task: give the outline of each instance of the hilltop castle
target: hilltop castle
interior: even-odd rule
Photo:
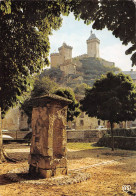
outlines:
[[[72,58],[72,50],[73,48],[65,43],[60,47],[58,49],[59,53],[53,53],[50,55],[51,59],[51,67],[59,67],[61,71],[63,71],[65,75],[74,74],[76,74],[77,68],[81,66],[81,62],[79,60],[86,58],[98,58],[101,63],[102,64],[106,66],[112,66],[116,65],[112,62],[107,61],[101,58],[100,59],[100,54],[99,49],[100,41],[92,31],[89,37],[86,42],[87,44],[87,54],[84,54],[74,58]]]

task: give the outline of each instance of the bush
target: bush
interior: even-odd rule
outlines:
[[[118,136],[114,136],[114,144],[115,148],[118,148],[128,150],[136,150],[136,137],[128,137]],[[97,143],[98,147],[99,146],[111,147],[112,141],[112,140],[111,136],[105,135],[107,136],[105,136],[101,138],[100,139]]]
[[[136,127],[135,129],[133,128],[131,129],[114,129],[113,132],[114,136],[118,136],[131,137],[136,137]]]

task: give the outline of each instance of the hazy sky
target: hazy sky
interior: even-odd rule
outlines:
[[[87,47],[86,40],[89,38],[92,27],[91,25],[85,25],[83,21],[82,20],[78,21],[73,18],[75,17],[71,14],[67,17],[63,17],[63,23],[61,28],[57,31],[53,31],[53,35],[51,36],[50,37],[51,48],[50,53],[58,52],[58,48],[63,44],[64,41],[67,45],[69,45],[73,47],[72,53],[72,57],[87,53]],[[125,55],[125,50],[130,47],[128,46],[124,46],[121,41],[113,36],[111,31],[105,29],[101,31],[95,30],[93,30],[93,33],[95,33],[97,38],[100,40],[100,57],[112,62],[115,62],[115,65],[123,70],[128,70],[132,69],[131,65],[130,56],[132,55]],[[133,70],[136,70],[135,66],[134,68],[133,66]]]

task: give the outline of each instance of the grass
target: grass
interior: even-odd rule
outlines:
[[[77,150],[81,150],[94,149],[105,148],[103,147],[95,146],[94,144],[96,143],[92,142],[94,143],[81,143],[75,142],[77,143],[67,143],[67,147],[68,149]]]

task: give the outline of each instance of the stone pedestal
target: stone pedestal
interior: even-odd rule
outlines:
[[[34,175],[37,174],[45,178],[58,175],[67,174],[67,160],[66,156],[67,152],[66,147],[67,140],[66,139],[66,129],[65,131],[66,124],[67,110],[67,106],[71,101],[55,95],[47,95],[45,96],[33,99],[32,124],[32,137],[30,150],[29,163],[30,166],[29,169],[30,174]]]

